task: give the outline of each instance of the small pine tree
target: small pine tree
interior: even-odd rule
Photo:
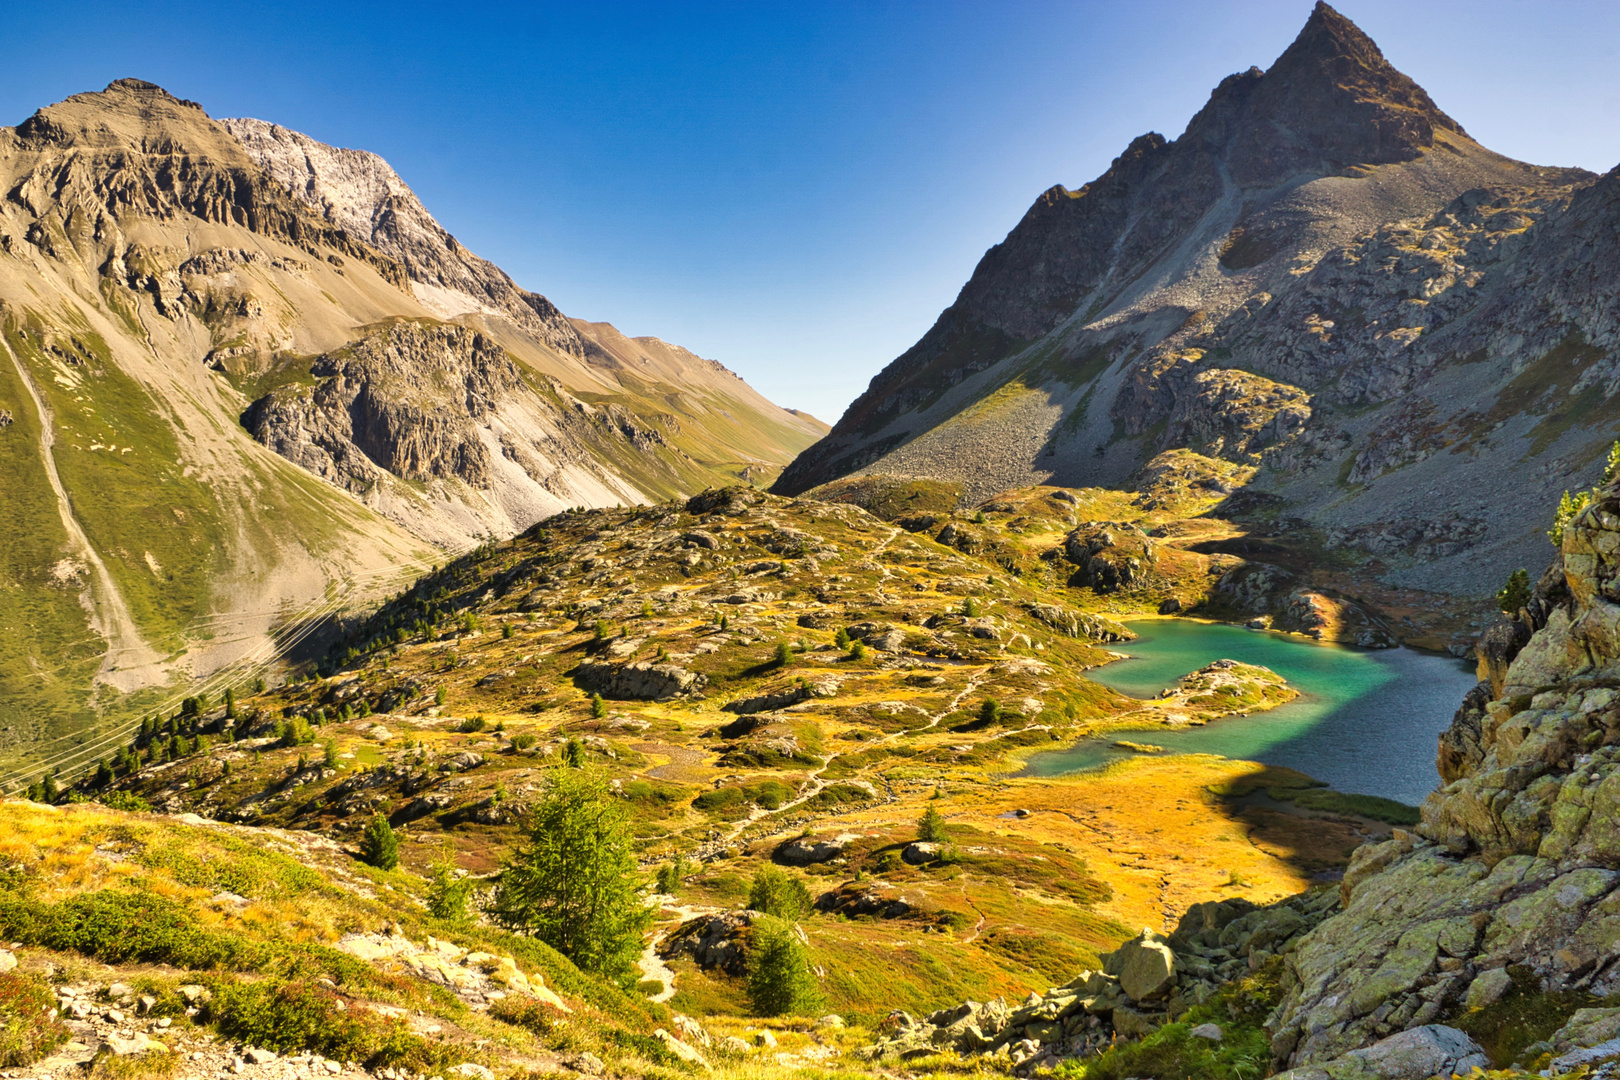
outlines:
[[[978,613],[977,605],[972,597],[968,597],[963,601],[962,612],[963,616],[968,617],[976,617]]]
[[[444,706],[447,697],[446,690],[443,686],[436,689],[434,697],[435,705],[440,706]]]
[[[1530,602],[1531,588],[1527,569],[1520,568],[1512,572],[1505,585],[1496,595],[1500,610],[1513,617]]]
[[[42,801],[49,804],[54,804],[59,800],[60,794],[55,773],[47,773],[42,782]]]
[[[98,763],[94,780],[94,785],[99,788],[104,788],[115,779],[113,767],[104,759]]]
[[[1620,441],[1615,441],[1607,455],[1604,472],[1602,478],[1601,485],[1606,486],[1620,476]]]
[[[764,916],[754,920],[750,931],[747,991],[753,1011],[760,1016],[807,1015],[819,1010],[821,997],[809,966],[806,951],[795,927],[779,918]]]
[[[595,620],[593,631],[593,641],[599,643],[605,641],[609,635],[607,623],[603,620]]]
[[[564,763],[571,768],[580,769],[585,766],[585,750],[583,744],[577,739],[570,738],[565,744],[563,750]]]
[[[835,634],[834,643],[840,649],[848,649],[852,640],[848,632],[847,628],[840,627]]]
[[[660,866],[656,875],[656,889],[660,894],[673,896],[677,894],[681,886],[686,867],[684,858],[677,854],[673,860]]]
[[[502,625],[502,638],[508,640],[513,639],[515,631],[510,623]]]
[[[399,863],[398,836],[381,813],[374,815],[367,827],[362,838],[360,856],[363,861],[379,869],[386,871],[393,870]]]
[[[454,924],[464,924],[470,920],[470,901],[475,885],[474,879],[457,876],[452,853],[448,850],[431,866],[427,900],[428,911],[435,917]]]
[[[337,746],[335,740],[327,739],[324,744],[324,748],[323,763],[326,768],[334,769],[338,767],[339,761]]]
[[[790,665],[793,658],[792,650],[790,646],[787,642],[779,642],[776,646],[774,653],[774,662],[777,667],[784,667]]]
[[[225,711],[224,715],[226,719],[235,719],[237,715],[234,689],[228,688],[225,691]]]
[[[606,717],[608,709],[605,701],[599,693],[593,693],[591,700],[591,714],[593,718],[600,719]]]
[[[727,630],[729,625],[729,618],[724,614],[722,614],[719,621],[719,628],[723,631]]]
[[[995,723],[1000,719],[1002,712],[1000,704],[994,699],[987,698],[981,704],[978,715],[981,723],[988,726]]]
[[[756,872],[751,884],[748,902],[750,910],[788,920],[796,920],[808,914],[811,909],[810,894],[803,880],[775,866],[767,865]]]
[[[850,658],[856,661],[860,661],[865,659],[867,655],[867,650],[865,645],[862,641],[856,640],[851,645],[849,651]]]
[[[936,808],[931,805],[926,808],[924,814],[918,823],[917,834],[920,841],[931,843],[937,843],[945,841],[945,822],[943,817]]]

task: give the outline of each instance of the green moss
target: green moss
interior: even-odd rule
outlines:
[[[1494,1066],[1504,1068],[1519,1061],[1529,1047],[1550,1037],[1580,1009],[1604,1006],[1605,1002],[1588,994],[1572,991],[1545,992],[1538,977],[1528,968],[1511,966],[1507,969],[1512,981],[1509,991],[1492,1005],[1466,1012],[1450,1021],[1452,1025],[1474,1037],[1481,1045]]]

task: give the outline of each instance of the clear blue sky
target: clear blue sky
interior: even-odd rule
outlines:
[[[1045,187],[1088,182],[1136,135],[1153,129],[1175,137],[1223,75],[1274,60],[1309,16],[1310,0],[1080,2],[635,4],[216,4],[12,0],[0,73],[0,122],[15,124],[39,106],[127,75],[148,79],[202,103],[212,116],[255,116],[386,157],[450,231],[570,314],[665,338],[726,363],[775,400],[833,420],[882,366],[912,344],[952,299],[986,248],[1000,240]],[[1606,170],[1620,162],[1620,4],[1545,0],[1347,0],[1339,6],[1476,138],[1497,151],[1534,162]]]

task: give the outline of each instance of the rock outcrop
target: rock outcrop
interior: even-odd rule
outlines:
[[[601,694],[605,698],[629,700],[669,700],[698,693],[707,685],[707,677],[672,663],[656,663],[643,661],[624,664],[593,662],[581,663],[575,673],[575,681],[585,690]]]
[[[1262,908],[1240,899],[1198,904],[1188,911],[1168,938],[1146,930],[1103,957],[1103,971],[1083,971],[1067,983],[1013,1006],[1001,1000],[984,1003],[969,1001],[918,1020],[903,1012],[892,1013],[881,1029],[883,1036],[871,1049],[872,1057],[919,1057],[946,1049],[975,1054],[1005,1054],[1018,1066],[1051,1067],[1063,1059],[1099,1053],[1120,1038],[1138,1038],[1210,996],[1219,984],[1248,973],[1272,956],[1284,952],[1339,906],[1334,890],[1323,889]]]
[[[1548,991],[1578,990],[1604,998],[1620,992],[1620,828],[1620,598],[1620,487],[1611,486],[1565,531],[1561,562],[1538,586],[1521,628],[1486,635],[1481,652],[1482,683],[1468,697],[1441,743],[1439,765],[1446,784],[1427,799],[1419,827],[1357,851],[1342,884],[1346,909],[1303,938],[1289,956],[1290,990],[1275,1017],[1274,1051],[1292,1065],[1317,1065],[1404,1029],[1430,1024],[1503,994],[1512,971]]]
[[[630,502],[644,496],[595,464],[593,443],[619,434],[600,430],[578,411],[567,406],[558,386],[546,395],[535,391],[500,344],[487,334],[461,325],[400,321],[383,326],[347,346],[317,358],[308,369],[315,385],[293,382],[252,403],[241,422],[255,438],[275,452],[412,527],[424,516],[391,490],[390,480],[435,485],[443,501],[462,504],[464,516],[490,519],[491,531],[514,532],[581,500],[601,501],[609,491]],[[425,522],[417,527],[431,539],[439,539]]]

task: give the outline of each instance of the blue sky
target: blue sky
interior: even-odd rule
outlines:
[[[1223,75],[1274,60],[1310,14],[1309,1],[1092,3],[409,4],[210,5],[12,1],[8,6],[6,63],[0,67],[0,122],[15,123],[42,105],[127,75],[149,79],[221,116],[255,116],[386,157],[451,232],[571,315],[612,322],[631,335],[654,334],[726,363],[775,400],[833,421],[876,371],[914,342],[955,295],[986,248],[1000,240],[1045,187],[1092,180],[1135,135],[1153,129],[1175,137]],[[1339,6],[1484,145],[1526,161],[1606,170],[1620,162],[1620,4],[1501,0],[1347,0]]]

